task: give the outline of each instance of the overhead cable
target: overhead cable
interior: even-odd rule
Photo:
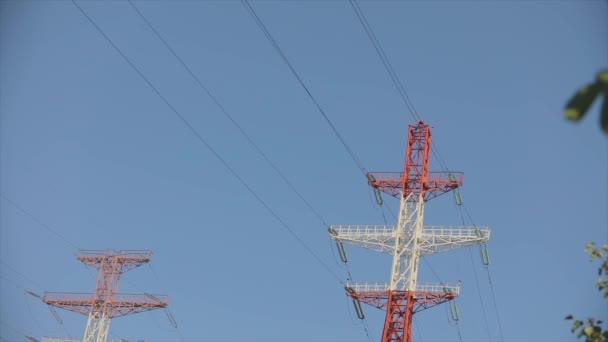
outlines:
[[[343,145],[347,152],[366,178],[368,173],[360,160],[339,132],[336,127],[322,108],[293,66],[269,31],[251,5],[248,0],[241,0],[241,2],[272,45],[275,50],[288,67],[292,73],[316,107],[326,122],[330,127],[335,135]]]
[[[341,283],[344,283],[336,274],[300,237],[285,221],[278,216],[274,211],[253,189],[226,161],[202,136],[180,112],[175,108],[122,51],[105,33],[85,11],[73,0],[72,2],[77,8],[103,37],[125,61],[151,89],[167,106],[188,129],[215,157],[247,190],[280,224],[318,263],[332,276]]]
[[[403,84],[394,69],[380,42],[375,35],[372,28],[356,0],[349,0],[352,7],[379,57],[397,90],[406,107],[415,120],[422,120],[408,94]],[[431,151],[444,171],[447,171],[447,167],[434,143],[432,142]]]
[[[181,65],[190,75],[194,79],[198,86],[214,103],[220,110],[239,131],[246,139],[249,143],[259,154],[265,161],[300,199],[315,215],[325,227],[327,224],[316,209],[310,204],[276,165],[258,145],[251,137],[225,108],[219,101],[217,97],[213,95],[209,89],[176,52],[166,40],[147,18],[135,5],[131,0],[127,0],[140,17],[153,32],[156,36],[178,61]]]

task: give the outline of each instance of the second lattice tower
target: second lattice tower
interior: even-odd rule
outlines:
[[[459,284],[432,283],[418,283],[417,277],[420,257],[426,255],[486,242],[490,237],[489,227],[423,226],[425,202],[440,195],[456,189],[463,184],[463,174],[458,172],[428,172],[431,147],[431,133],[428,125],[422,121],[409,126],[405,160],[403,172],[387,173],[368,173],[369,183],[377,192],[381,191],[400,199],[400,205],[397,226],[377,225],[366,226],[356,225],[333,225],[329,227],[330,236],[341,246],[342,242],[380,252],[392,254],[391,274],[389,283],[347,283],[346,292],[357,303],[362,302],[387,311],[381,338],[381,342],[412,342],[412,321],[414,313],[451,300],[459,295]]]

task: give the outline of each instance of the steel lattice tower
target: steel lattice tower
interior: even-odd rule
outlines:
[[[458,188],[463,184],[463,174],[458,172],[428,172],[431,144],[431,133],[428,125],[421,121],[409,126],[404,171],[400,173],[368,173],[369,185],[375,189],[400,199],[400,205],[397,226],[377,225],[332,225],[329,229],[330,235],[339,245],[343,242],[380,252],[392,254],[390,283],[347,283],[346,292],[356,302],[362,302],[387,311],[381,338],[381,342],[412,342],[412,322],[414,313],[450,301],[459,295],[459,284],[431,283],[418,283],[417,277],[420,257],[427,255],[485,242],[489,239],[490,231],[487,227],[423,226],[425,201]]]
[[[167,307],[169,299],[166,295],[138,294],[121,294],[117,293],[122,274],[128,271],[151,261],[152,252],[135,250],[123,251],[105,250],[99,251],[81,250],[76,253],[77,259],[85,264],[98,270],[98,275],[95,293],[91,294],[71,293],[44,293],[42,299],[46,304],[82,314],[89,315],[84,335],[83,342],[105,342],[109,331],[110,322],[112,318]]]

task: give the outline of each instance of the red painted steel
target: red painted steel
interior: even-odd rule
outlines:
[[[448,172],[432,173],[428,171],[432,139],[429,126],[421,120],[415,124],[409,125],[403,173],[368,173],[369,185],[394,197],[403,198],[411,202],[426,201],[457,188],[463,184],[463,175],[459,172]],[[457,295],[448,291],[442,292],[410,291],[392,290],[387,291],[346,291],[349,296],[364,303],[386,310],[384,325],[381,342],[412,342],[412,322],[414,313],[448,301],[454,299]]]
[[[429,172],[428,169],[432,137],[429,126],[422,121],[408,127],[408,139],[406,147],[406,155],[403,172],[370,172],[368,176],[369,180],[369,185],[386,193],[394,197],[402,196],[405,198],[410,194],[414,195],[410,197],[410,201],[418,201],[419,195],[422,194],[422,198],[426,201],[457,188],[463,184],[463,174],[460,172]]]
[[[93,313],[98,317],[104,314],[111,318],[161,308],[167,308],[170,297],[163,295],[141,294],[135,295],[117,293],[122,274],[141,265],[151,261],[152,251],[121,251],[107,250],[99,251],[81,250],[76,253],[77,259],[90,266],[98,269],[98,274],[95,292],[91,294],[75,293],[45,293],[42,298],[46,304],[86,315]]]

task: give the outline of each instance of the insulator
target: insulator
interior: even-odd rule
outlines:
[[[456,177],[452,174],[451,173],[449,174],[448,175],[449,180],[453,182],[457,182],[457,181]]]
[[[484,237],[483,236],[483,233],[477,228],[476,227],[475,232],[476,236],[480,238]]]
[[[356,292],[353,288],[346,286],[345,285],[345,289],[348,293],[352,293],[351,294]]]
[[[339,235],[338,234],[336,230],[334,228],[330,227],[329,226],[328,230],[330,234],[330,235],[335,236]]]
[[[480,248],[482,263],[486,266],[490,264],[488,253],[485,244],[483,244]]]
[[[452,318],[454,321],[458,321],[459,319],[459,313],[456,305],[454,302],[450,302],[450,309]]]
[[[360,301],[357,299],[353,299],[353,302],[357,316],[358,318],[362,320],[365,318],[361,305]]]
[[[367,177],[369,181],[374,182],[376,181],[375,177],[370,173],[367,173]]]
[[[454,193],[454,198],[456,205],[461,206],[462,204],[462,198],[460,192],[457,190],[455,190]]]
[[[42,299],[39,295],[33,292],[26,290],[24,290],[24,291],[32,296],[36,297],[40,299]]]
[[[378,205],[383,205],[383,200],[379,189],[378,188],[374,188],[374,193],[376,201]]]
[[[345,263],[348,261],[346,253],[343,245],[341,241],[336,241],[336,245],[340,256],[340,259]]]
[[[167,308],[164,308],[165,313],[171,324],[174,328],[176,328],[178,327],[177,322],[173,316]]]
[[[60,316],[59,315],[52,306],[47,304],[47,305],[49,309],[53,315],[54,317],[60,325],[63,325],[63,322]]]

